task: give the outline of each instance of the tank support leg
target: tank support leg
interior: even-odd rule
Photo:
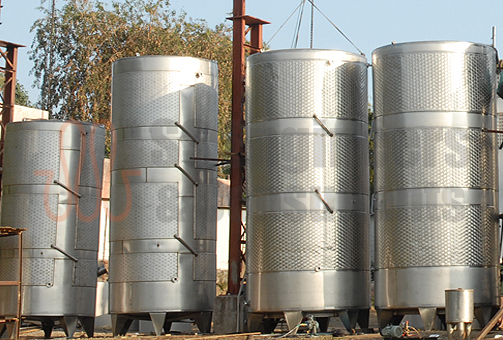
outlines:
[[[328,327],[330,319],[330,317],[319,317],[315,320],[318,321],[319,325],[319,329],[321,333],[325,333],[328,331]]]
[[[355,333],[355,329],[358,317],[358,310],[347,310],[343,311],[337,312],[340,319],[345,327],[347,331],[353,334]]]
[[[286,321],[287,325],[289,331],[293,329],[298,325],[301,323],[303,317],[302,312],[298,311],[299,312],[284,312],[284,317]],[[294,335],[298,332],[296,330],[289,334]]]
[[[16,324],[14,322],[10,322],[6,324],[6,329],[7,337],[10,339],[14,339],[16,338],[15,334],[15,330]]]
[[[466,325],[465,323],[466,329],[466,339],[469,340],[471,339],[472,323],[467,323]]]
[[[164,332],[167,334],[168,332],[169,334],[172,325],[172,321],[165,321],[163,325]]]
[[[249,313],[248,315],[247,322],[248,332],[254,332],[263,331],[259,328],[261,328],[262,318],[263,320],[263,315],[261,314],[257,314]]]
[[[273,333],[278,323],[279,319],[273,318],[265,318],[267,319],[263,319],[262,324],[263,327],[261,331],[262,332],[266,334],[270,334]]]
[[[391,319],[391,324],[394,325],[400,325],[400,324],[402,321],[405,315],[395,314],[397,315],[393,315]]]
[[[446,315],[444,314],[438,314],[438,316],[440,320],[443,327],[443,328],[440,329],[447,329],[446,322]]]
[[[368,332],[370,330],[369,329],[370,309],[360,309],[358,315],[357,322],[360,327],[364,332]]]
[[[455,326],[452,324],[448,323],[446,326],[447,332],[448,340],[453,340],[453,334]]]
[[[424,329],[427,331],[431,331],[433,328],[437,311],[437,309],[435,308],[418,308],[419,310],[420,315],[423,322]]]
[[[162,330],[166,319],[166,313],[149,313],[156,335],[159,336],[162,334]]]
[[[43,321],[42,324],[42,330],[43,328],[45,338],[47,339],[51,338],[52,332],[54,325],[54,321],[50,320],[51,321]]]
[[[465,324],[464,322],[460,322],[457,324],[457,328],[458,338],[460,340],[464,340],[465,338]]]
[[[113,334],[114,336],[125,335],[130,327],[133,320],[127,317],[120,315],[116,314],[112,314],[112,328]]]
[[[209,333],[211,332],[211,328],[212,312],[202,312],[200,313],[199,313],[194,316],[194,320],[196,324],[201,332],[202,333]]]
[[[94,330],[95,318],[93,317],[79,317],[80,323],[81,323],[84,330],[88,337],[91,338],[94,336]]]
[[[492,307],[475,307],[474,312],[475,316],[481,326],[482,327],[483,327],[489,322],[493,315]]]
[[[391,320],[393,316],[393,311],[391,310],[384,310],[378,309],[377,312],[379,329],[381,330],[385,327],[391,323]]]
[[[70,317],[66,316],[68,317],[63,317],[59,319],[59,321],[67,337],[68,337],[72,338],[74,333],[75,333],[77,326],[78,317]]]

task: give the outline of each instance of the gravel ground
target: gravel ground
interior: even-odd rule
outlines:
[[[265,335],[222,335],[218,336],[212,335],[195,335],[194,333],[180,334],[168,334],[160,336],[145,334],[139,334],[129,333],[125,336],[121,337],[116,337],[116,339],[147,339],[152,340],[156,339],[173,340],[203,339],[214,340],[262,340],[279,338],[283,334]],[[295,336],[289,336],[286,338],[295,339],[301,339],[332,340],[336,339],[353,340],[372,340],[376,339],[380,340],[384,339],[377,333],[370,334],[342,335],[331,334],[320,334],[316,336],[309,336],[305,334],[299,334]],[[419,332],[421,337],[417,334],[412,334],[408,337],[402,337],[402,339],[430,339],[447,340],[447,333],[444,331],[436,331],[432,332]],[[43,332],[39,330],[22,331],[21,339],[43,339]],[[110,332],[95,332],[95,337],[92,339],[110,339],[114,338]],[[61,331],[57,330],[53,332],[52,339],[66,339],[65,334]],[[493,331],[485,338],[503,337],[503,331]],[[74,338],[86,338],[85,333],[79,331],[74,334]],[[478,335],[479,331],[474,331],[471,338],[474,339]],[[435,335],[432,337],[429,335]]]
[[[285,324],[278,324],[274,334],[240,334],[227,335],[197,334],[198,330],[194,324],[190,332],[184,333],[173,333],[160,336],[156,336],[152,334],[140,334],[132,332],[120,337],[115,337],[115,339],[162,339],[167,340],[171,339],[176,340],[200,339],[217,340],[256,340],[277,339],[283,336],[287,331]],[[331,318],[329,326],[329,333],[319,334],[316,336],[310,336],[304,333],[301,333],[295,336],[287,336],[286,338],[296,339],[331,340],[336,339],[353,340],[383,340],[383,338],[377,331],[377,316],[373,309],[370,315],[370,326],[374,331],[374,333],[364,334],[358,330],[356,334],[350,334],[347,332],[338,318]],[[402,337],[402,339],[408,339],[447,340],[447,331],[432,331],[430,332],[420,331],[417,333],[412,331],[408,337]],[[30,327],[21,329],[21,339],[43,339],[44,335],[43,331],[36,327]],[[105,330],[95,331],[93,339],[110,339],[114,338],[110,329]],[[64,332],[60,329],[56,328],[52,334],[52,339],[66,339]],[[490,332],[486,338],[503,338],[503,330]],[[87,338],[87,336],[83,331],[79,330],[74,334],[74,338]],[[481,330],[474,330],[470,339],[475,339]],[[457,340],[463,340],[455,338]]]
[[[227,340],[261,340],[280,338],[285,333],[277,333],[272,335],[244,334],[240,335],[236,334],[232,335],[220,335],[189,333],[168,334],[160,336],[149,334],[128,333],[126,336],[116,337],[116,339],[162,339],[167,340],[171,339],[176,340],[181,339],[186,340],[190,339]],[[365,334],[359,333],[352,335],[342,329],[336,328],[337,329],[329,328],[330,333],[319,334],[316,336],[310,336],[304,333],[299,334],[295,336],[287,336],[287,338],[296,339],[331,340],[336,339],[353,340],[375,340],[373,339],[383,340],[382,336],[378,333]],[[446,331],[435,331],[429,332],[419,331],[419,334],[413,332],[407,337],[402,337],[402,339],[430,339],[447,340],[447,335]],[[38,329],[22,329],[21,334],[21,339],[43,339],[43,332]],[[99,331],[94,334],[94,339],[110,339],[114,338],[110,331]],[[66,339],[64,332],[57,329],[52,333],[52,339]],[[491,331],[486,338],[503,338],[503,331]],[[74,338],[87,338],[84,332],[78,331],[74,334]],[[471,337],[474,340],[481,330],[474,330]]]

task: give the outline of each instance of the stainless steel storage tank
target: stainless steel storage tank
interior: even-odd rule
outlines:
[[[249,323],[259,323],[266,313],[265,330],[284,315],[290,328],[295,327],[306,312],[319,318],[322,329],[327,327],[330,316],[339,316],[349,330],[355,327],[356,317],[360,314],[360,326],[367,327],[370,304],[369,285],[368,219],[369,187],[368,148],[367,62],[364,56],[342,51],[328,50],[277,50],[253,55],[248,58],[246,98],[247,120],[246,166],[247,178],[247,292],[252,314]]]
[[[112,161],[110,255],[110,312],[113,316],[115,334],[125,334],[133,319],[152,319],[156,333],[160,334],[163,328],[168,332],[172,321],[187,318],[193,318],[202,332],[209,332],[216,285],[217,139],[218,113],[218,70],[216,62],[197,58],[170,56],[147,56],[121,59],[113,63],[112,100],[112,114],[114,155]]]
[[[376,178],[376,306],[381,327],[400,318],[405,314],[420,312],[425,329],[431,329],[436,314],[445,314],[444,290],[454,288],[473,289],[477,318],[481,324],[486,324],[493,308],[499,307],[497,142],[495,134],[485,131],[496,129],[495,100],[497,56],[494,47],[473,43],[440,41],[396,44],[376,49],[373,54]]]
[[[27,229],[23,241],[23,297],[22,314],[26,319],[41,321],[46,335],[50,336],[55,321],[59,321],[68,336],[72,336],[79,320],[89,336],[93,336],[97,277],[97,261],[103,164],[105,145],[105,129],[97,125],[74,121],[36,120],[7,124],[4,153],[1,225]],[[0,281],[17,280],[17,241],[3,238],[0,242]],[[15,315],[17,303],[15,288],[2,286],[0,290],[0,315]]]

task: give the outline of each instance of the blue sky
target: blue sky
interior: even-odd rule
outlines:
[[[366,55],[369,62],[374,49],[394,41],[399,42],[430,40],[459,40],[490,44],[492,34],[491,27],[496,25],[500,33],[497,34],[496,47],[503,50],[503,1],[491,0],[362,0],[358,1],[336,0],[315,0],[316,6],[350,38]],[[40,0],[2,0],[0,39],[28,46],[19,50],[18,81],[28,89],[32,102],[38,98],[39,90],[32,88],[33,78],[29,73],[33,65],[28,59],[28,53],[34,34],[29,32],[33,23],[41,14],[36,8],[41,5]],[[264,28],[264,40],[268,41],[301,2],[301,0],[247,0],[246,13],[272,22]],[[232,10],[232,0],[171,0],[172,9],[185,11],[193,19],[205,19],[211,27],[223,22]],[[320,13],[315,11],[314,47],[352,51],[357,52],[331,25]],[[272,49],[291,48],[297,16],[295,14],[269,44]],[[306,4],[299,41],[297,47],[309,48],[310,7]],[[57,7],[63,5],[69,0],[56,0]],[[43,6],[49,6],[51,1],[46,0]]]

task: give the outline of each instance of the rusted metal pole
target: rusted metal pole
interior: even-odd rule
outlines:
[[[0,144],[0,169],[3,167],[3,151],[5,136],[5,126],[13,120],[15,100],[16,80],[18,49],[20,47],[24,47],[23,45],[19,45],[3,41],[0,41],[0,47],[6,48],[5,52],[1,52],[2,56],[5,60],[5,67],[3,71],[5,73],[3,95],[1,127]],[[0,187],[1,187],[2,177],[2,173],[0,170]]]
[[[2,116],[2,124],[3,128],[12,121],[15,99],[16,77],[17,63],[18,47],[8,44],[6,52],[6,68],[5,73],[4,92]],[[4,138],[4,133],[2,133],[2,142]]]
[[[250,52],[250,54],[259,53],[263,46],[263,40],[262,25],[264,24],[260,23],[262,24],[256,24],[249,26],[251,27],[250,38],[250,42],[251,46],[253,46],[257,48],[257,50],[253,50],[253,48]]]
[[[232,101],[231,152],[230,195],[230,218],[229,251],[228,284],[228,294],[236,295],[239,291],[241,268],[241,221],[243,190],[244,164],[244,154],[243,131],[244,127],[243,106],[244,101],[245,53],[244,47],[245,39],[245,20],[243,17],[245,13],[245,0],[234,0],[233,13],[233,71],[232,86],[233,90]]]

